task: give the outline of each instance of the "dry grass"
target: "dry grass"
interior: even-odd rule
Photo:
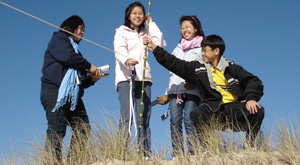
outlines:
[[[173,161],[167,156],[171,151],[167,141],[165,146],[160,145],[160,148],[152,148],[152,157],[151,161],[146,161],[136,152],[138,147],[135,140],[126,138],[124,132],[118,131],[118,121],[116,115],[110,115],[105,111],[101,111],[99,115],[93,116],[104,116],[100,119],[94,118],[95,124],[92,125],[92,129],[85,151],[82,146],[84,137],[80,137],[72,151],[76,155],[69,159],[66,158],[69,144],[69,140],[65,140],[63,150],[64,155],[63,164],[90,164],[94,165],[125,164],[184,164],[182,165],[191,164],[252,164],[300,164],[300,124],[299,119],[291,120],[284,119],[277,122],[277,127],[270,129],[267,134],[262,134],[258,141],[259,146],[254,148],[250,147],[245,141],[243,133],[223,132],[215,128],[221,126],[216,123],[206,127],[205,143],[206,148],[200,147],[197,137],[193,137],[193,149],[196,155],[191,155],[184,153],[178,153]],[[44,137],[40,135],[26,141],[27,149],[22,151],[13,151],[8,155],[1,155],[0,164],[58,164],[50,153],[45,152],[44,145]]]

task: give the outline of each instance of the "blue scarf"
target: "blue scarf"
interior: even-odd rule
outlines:
[[[71,100],[71,105],[70,110],[75,110],[78,100],[79,91],[79,87],[77,84],[76,79],[77,75],[80,75],[80,71],[78,71],[72,68],[69,68],[63,79],[59,89],[57,101],[55,106],[52,111],[53,112],[54,112],[59,108],[66,104],[67,100],[69,103]],[[69,38],[72,45],[76,53],[78,53],[78,44],[75,42],[74,41],[71,36]]]

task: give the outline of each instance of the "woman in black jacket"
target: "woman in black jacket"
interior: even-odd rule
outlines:
[[[73,156],[70,151],[74,151],[73,145],[77,138],[85,138],[80,140],[83,142],[88,138],[90,129],[89,121],[85,107],[81,98],[84,92],[84,88],[94,85],[102,76],[100,69],[98,69],[84,58],[78,50],[78,45],[84,33],[85,27],[83,20],[79,16],[74,15],[65,20],[60,27],[61,28],[59,32],[54,32],[53,36],[49,43],[44,56],[44,62],[42,70],[41,85],[41,97],[40,95],[41,102],[46,112],[46,116],[48,123],[47,135],[45,148],[55,156],[59,165],[62,160],[62,141],[66,133],[67,125],[72,129],[73,134],[71,142],[68,156]],[[73,81],[73,84],[68,84]],[[64,96],[63,92],[67,93]]]

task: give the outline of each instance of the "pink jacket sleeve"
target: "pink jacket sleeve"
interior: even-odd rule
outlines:
[[[114,38],[115,57],[117,61],[127,67],[125,64],[125,63],[129,58],[129,56],[127,48],[126,40],[124,36],[126,35],[122,34],[126,31],[122,30],[118,30],[117,28]]]
[[[165,47],[166,45],[166,43],[164,39],[163,34],[158,27],[155,22],[150,22],[149,25],[149,36],[154,43],[161,47]]]

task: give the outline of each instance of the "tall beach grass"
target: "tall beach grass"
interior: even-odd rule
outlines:
[[[205,128],[206,133],[204,137],[205,148],[200,146],[197,136],[191,138],[193,142],[192,147],[194,151],[194,155],[188,154],[184,152],[176,152],[176,159],[170,159],[170,154],[172,149],[169,145],[171,141],[166,141],[164,145],[152,146],[152,157],[150,161],[146,161],[137,151],[138,145],[135,137],[126,137],[126,133],[118,130],[118,115],[109,114],[106,110],[100,110],[98,114],[94,114],[91,118],[93,124],[91,125],[92,129],[86,144],[84,141],[85,137],[79,137],[74,148],[72,148],[72,157],[67,157],[70,135],[65,137],[69,139],[64,140],[63,147],[63,164],[91,164],[95,165],[110,164],[277,164],[300,164],[300,123],[298,117],[292,120],[287,118],[279,119],[275,122],[275,126],[261,134],[257,141],[259,145],[254,147],[250,147],[245,140],[244,133],[237,133],[229,131],[223,132],[215,127],[223,127],[216,122]],[[39,133],[35,133],[31,139],[25,140],[26,148],[21,151],[12,150],[8,155],[0,155],[0,164],[58,164],[52,154],[45,151],[45,137]]]

